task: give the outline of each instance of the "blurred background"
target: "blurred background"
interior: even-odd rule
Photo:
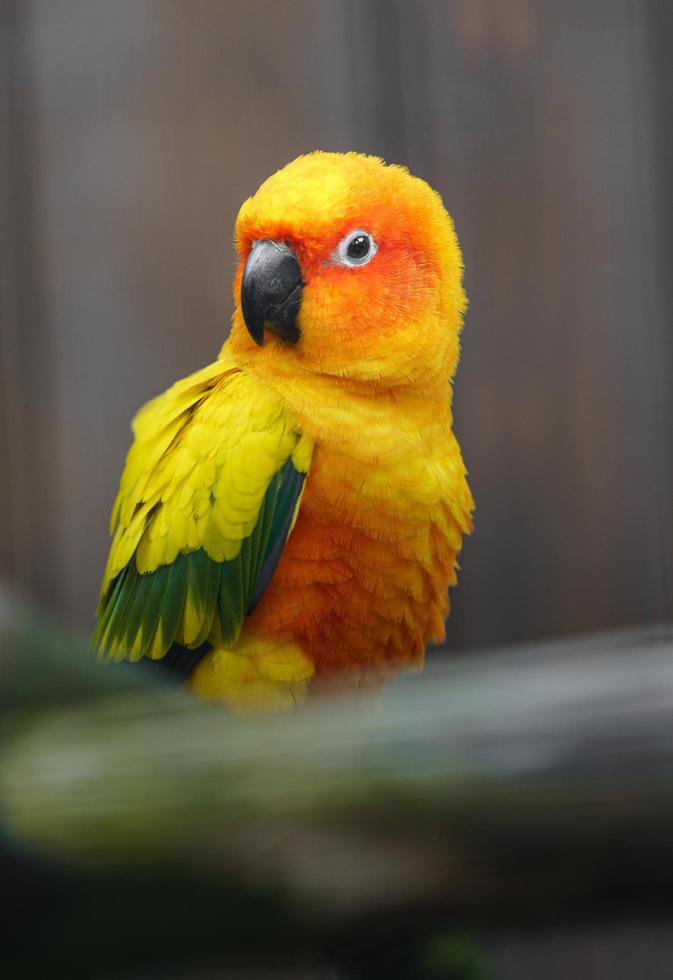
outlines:
[[[365,151],[405,164],[439,190],[455,220],[464,251],[470,305],[456,390],[456,422],[478,506],[475,535],[467,542],[448,635],[451,647],[466,648],[673,619],[673,349],[672,314],[673,5],[665,0],[449,0],[274,0],[5,0],[0,7],[0,251],[0,575],[71,625],[89,630],[108,544],[107,522],[137,407],[175,380],[213,359],[227,333],[231,309],[232,229],[238,207],[266,176],[299,154],[316,148]]]

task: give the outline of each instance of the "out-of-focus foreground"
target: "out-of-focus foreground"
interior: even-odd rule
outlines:
[[[213,358],[229,328],[233,221],[241,203],[267,175],[298,154],[316,148],[365,150],[405,164],[438,188],[453,216],[464,248],[470,304],[456,391],[457,425],[478,507],[449,627],[449,647],[463,648],[672,619],[673,386],[671,186],[673,15],[667,0],[594,0],[590,3],[481,0],[374,0],[200,1],[162,0],[6,0],[0,7],[3,53],[0,90],[1,312],[0,572],[72,624],[89,629],[107,546],[107,517],[129,441],[129,419],[142,401]]]
[[[238,721],[136,671],[103,666],[8,603],[1,610],[0,830],[0,871],[4,891],[2,961],[5,976],[152,977],[232,976],[231,969],[260,969],[260,976],[325,979],[336,965],[340,976],[400,980],[498,980],[585,975],[593,960],[572,950],[592,920],[603,930],[601,977],[627,980],[639,949],[641,973],[656,980],[669,976],[673,939],[665,940],[673,874],[671,756],[673,716],[673,631],[662,628],[453,660],[389,688],[384,706],[330,700],[289,716]],[[555,934],[557,952],[548,946],[535,971],[535,942]],[[641,949],[644,911],[655,939]]]

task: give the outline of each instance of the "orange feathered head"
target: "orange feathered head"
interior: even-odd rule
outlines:
[[[240,260],[234,283],[235,308],[231,343],[236,351],[294,369],[394,386],[451,377],[456,367],[462,318],[467,303],[462,286],[462,259],[454,228],[438,194],[404,167],[385,165],[381,159],[352,152],[342,154],[319,151],[298,158],[267,179],[241,207],[236,224],[236,244]]]

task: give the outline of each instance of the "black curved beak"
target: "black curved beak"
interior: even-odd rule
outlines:
[[[263,239],[255,242],[247,260],[241,284],[241,308],[247,328],[252,338],[261,347],[264,343],[264,332],[265,328],[288,343],[296,343],[300,336],[297,318],[300,307],[303,283],[300,265],[293,251],[282,243]]]

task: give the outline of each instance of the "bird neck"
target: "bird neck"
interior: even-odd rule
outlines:
[[[447,377],[435,377],[423,386],[417,384],[388,386],[383,382],[367,381],[304,370],[288,358],[259,357],[263,350],[231,353],[226,343],[221,356],[232,356],[238,367],[253,374],[273,389],[289,408],[301,431],[319,443],[337,446],[345,452],[378,461],[383,457],[399,458],[413,452],[423,452],[424,446],[441,432],[446,433],[452,426],[452,388]]]

